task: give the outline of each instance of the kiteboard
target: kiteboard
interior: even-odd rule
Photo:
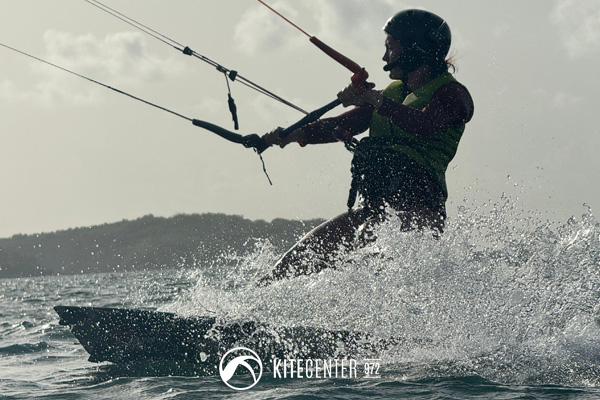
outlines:
[[[284,327],[249,321],[223,323],[211,316],[183,317],[172,313],[133,309],[68,306],[55,306],[55,310],[60,318],[59,325],[66,325],[88,353],[90,362],[109,362],[121,365],[135,365],[148,367],[167,368],[169,373],[185,371],[200,375],[216,374],[221,357],[233,348],[242,346],[254,350],[267,365],[271,359],[319,359],[353,357],[370,353],[382,343],[374,343],[367,334],[353,331],[294,326]]]

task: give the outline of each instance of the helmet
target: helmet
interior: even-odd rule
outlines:
[[[397,13],[387,21],[383,29],[388,34],[401,42],[403,52],[401,58],[396,65],[409,72],[417,68],[424,63],[438,62],[444,60],[450,48],[451,40],[451,32],[449,27],[445,20],[435,14],[424,10],[412,9]]]

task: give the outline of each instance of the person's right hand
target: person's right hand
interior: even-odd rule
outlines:
[[[305,134],[301,127],[293,131],[288,135],[282,138],[280,136],[280,132],[285,128],[279,127],[262,136],[269,146],[277,145],[282,148],[293,142],[297,142],[302,143],[304,139]]]

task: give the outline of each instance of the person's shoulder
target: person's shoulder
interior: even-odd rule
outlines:
[[[436,97],[442,97],[450,99],[463,105],[468,116],[467,120],[470,120],[472,118],[474,111],[474,102],[472,97],[468,89],[458,81],[454,80],[445,84],[438,89],[435,94]]]
[[[463,96],[467,94],[471,98],[470,93],[466,86],[454,79],[448,82],[443,85],[438,89],[438,93],[443,94],[454,94]]]

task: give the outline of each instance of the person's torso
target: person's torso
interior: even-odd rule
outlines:
[[[427,170],[446,192],[445,173],[448,165],[456,153],[460,139],[465,128],[465,124],[438,132],[425,138],[417,134],[402,130],[389,119],[380,115],[375,111],[372,118],[370,132],[370,137],[382,137],[390,140],[388,147],[404,154]],[[383,91],[383,95],[395,101],[416,109],[422,110],[430,103],[436,91],[443,86],[449,83],[458,83],[450,73],[444,73],[406,96],[401,80],[392,83]]]

